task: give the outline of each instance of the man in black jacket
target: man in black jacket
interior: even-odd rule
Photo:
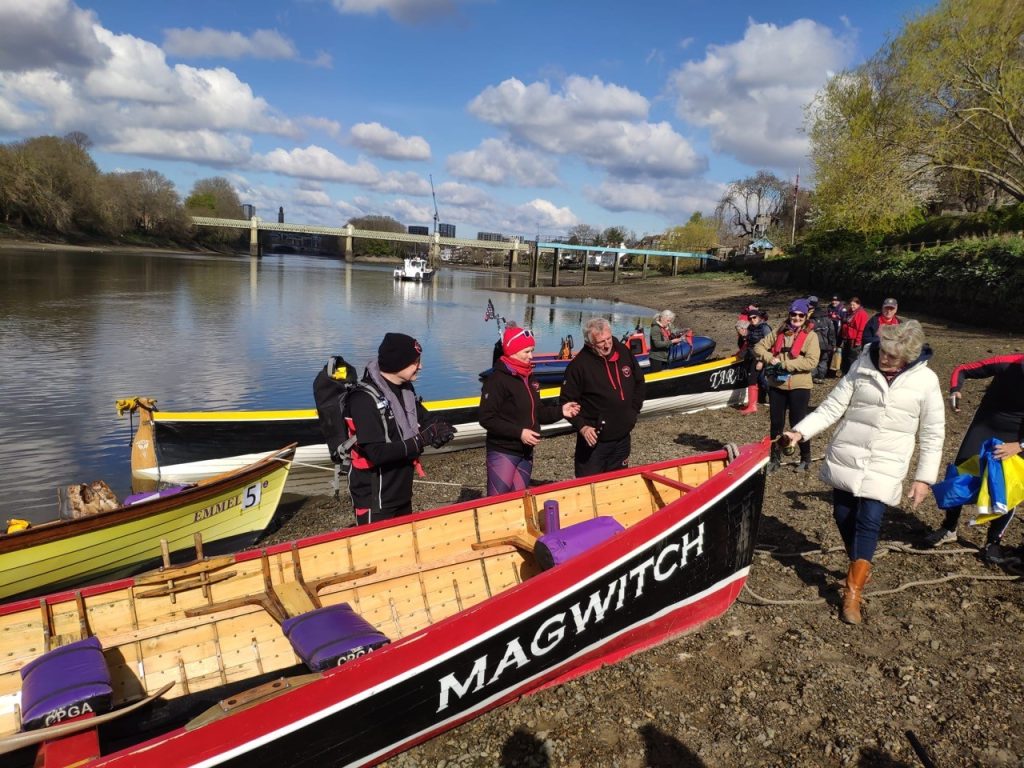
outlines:
[[[422,367],[420,345],[414,338],[400,333],[387,333],[379,347],[377,359],[368,363],[360,388],[354,390],[347,398],[345,413],[357,441],[351,450],[349,486],[357,524],[366,524],[411,513],[413,476],[416,469],[422,474],[419,458],[426,446],[442,447],[456,432],[448,423],[436,421],[421,429],[420,424],[428,422],[428,414],[416,395],[413,384]]]
[[[810,308],[810,314],[808,318],[808,323],[817,335],[821,352],[818,365],[812,373],[812,380],[814,384],[823,384],[830,365],[832,356],[837,345],[837,339],[834,325],[825,312],[819,312],[818,300],[817,296],[809,296],[807,300]]]
[[[577,429],[575,456],[575,477],[583,477],[626,467],[631,449],[630,434],[644,402],[645,384],[642,372],[635,358],[626,346],[614,338],[610,325],[604,318],[593,318],[584,325],[585,347],[568,365],[561,391],[561,403],[578,402],[582,410],[569,422]]]

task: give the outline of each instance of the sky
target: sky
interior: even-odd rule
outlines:
[[[432,228],[435,211],[464,238],[483,231],[543,238],[564,235],[575,225],[622,226],[640,236],[683,224],[697,211],[710,215],[729,182],[764,169],[812,185],[803,109],[831,76],[861,63],[931,3],[900,0],[733,2],[653,0],[284,0],[140,2],[136,0],[0,0],[0,142],[80,131],[91,137],[93,158],[106,173],[154,168],[170,179],[184,198],[197,180],[222,175],[264,219],[275,219],[281,206],[288,222],[342,226],[352,217],[374,214]]]

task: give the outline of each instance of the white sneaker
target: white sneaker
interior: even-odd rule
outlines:
[[[955,531],[940,527],[940,528],[926,535],[923,541],[925,548],[935,548],[948,543],[955,543],[957,540],[957,535]]]

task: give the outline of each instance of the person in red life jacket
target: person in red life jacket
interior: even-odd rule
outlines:
[[[626,467],[631,450],[631,432],[638,418],[645,396],[645,382],[640,366],[628,348],[614,338],[610,324],[603,318],[592,318],[583,327],[585,346],[567,366],[560,399],[561,403],[578,402],[581,411],[569,421],[577,431],[575,454],[575,477],[583,477]]]
[[[860,298],[854,295],[849,302],[849,314],[842,328],[842,358],[841,371],[844,376],[859,356],[863,346],[864,330],[869,319],[868,313],[863,309]]]
[[[881,312],[877,313],[871,317],[865,327],[863,337],[863,345],[871,344],[878,341],[880,328],[889,325],[898,325],[902,320],[897,316],[898,304],[896,298],[886,298],[883,303]]]
[[[531,331],[513,326],[505,329],[502,340],[503,354],[482,386],[479,422],[486,429],[487,495],[493,495],[527,489],[532,474],[534,449],[541,439],[540,426],[576,416],[580,411],[579,403],[543,404],[540,399],[540,384],[532,375],[535,341]]]
[[[959,412],[963,385],[967,379],[992,379],[973,417],[953,462],[955,466],[978,454],[983,441],[995,437],[1004,442],[995,449],[995,456],[1002,460],[1021,453],[1024,436],[1024,353],[998,356],[960,365],[953,369],[950,384],[950,402],[954,411]],[[986,561],[998,564],[1010,563],[1013,558],[1004,551],[1000,543],[1002,535],[1012,516],[1008,514],[990,523],[983,557]],[[956,531],[962,510],[959,505],[945,510],[945,518],[940,527],[925,538],[925,546],[932,547],[957,541]]]
[[[788,411],[790,427],[804,418],[808,412],[811,390],[813,386],[812,373],[819,363],[820,349],[817,335],[805,326],[810,306],[805,299],[797,299],[791,303],[787,322],[774,331],[770,331],[754,349],[754,354],[764,365],[769,387],[770,436],[776,440],[783,432]],[[800,461],[797,468],[801,472],[809,470],[811,458],[810,441],[800,443]],[[768,472],[775,472],[781,465],[781,450],[776,441],[772,446]]]
[[[649,360],[650,364],[649,371],[654,372],[662,370],[667,367],[672,344],[684,337],[684,332],[672,329],[672,324],[677,316],[671,310],[665,309],[654,316],[650,331],[650,347]]]
[[[349,473],[349,488],[358,524],[367,524],[411,513],[414,470],[422,474],[419,457],[428,445],[440,448],[455,435],[454,427],[444,421],[432,421],[416,395],[413,384],[421,369],[421,346],[413,337],[399,333],[386,333],[379,347],[377,358],[368,363],[362,380],[371,391],[360,388],[351,393],[346,401],[345,415],[356,438],[351,454],[352,461]]]

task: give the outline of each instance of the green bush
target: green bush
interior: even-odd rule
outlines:
[[[891,295],[899,298],[901,310],[918,311],[960,321],[1019,331],[1024,330],[1024,238],[1008,237],[968,240],[917,251],[883,251],[869,246],[864,239],[851,236],[846,238],[834,237],[826,242],[836,248],[826,252],[822,240],[807,241],[796,255],[752,266],[750,270],[757,279],[767,283],[797,285],[821,292],[839,291],[860,296],[868,307],[879,306],[883,298]]]

